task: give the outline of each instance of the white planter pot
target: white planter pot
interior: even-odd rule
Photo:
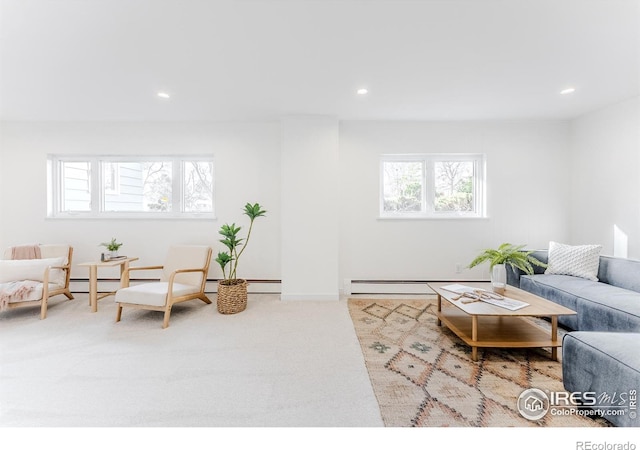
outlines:
[[[497,264],[493,266],[491,277],[492,290],[499,294],[503,294],[506,288],[507,281],[506,266],[503,264]]]

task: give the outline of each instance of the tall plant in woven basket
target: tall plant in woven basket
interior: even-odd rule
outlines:
[[[217,308],[220,313],[225,314],[233,314],[238,313],[246,309],[247,303],[247,284],[246,280],[237,277],[237,271],[239,260],[245,250],[250,238],[254,222],[256,218],[264,216],[266,213],[258,203],[253,204],[247,203],[244,209],[244,214],[249,217],[250,221],[249,229],[246,238],[240,238],[238,235],[242,228],[238,226],[234,223],[230,224],[223,224],[218,233],[224,238],[219,241],[228,249],[225,251],[219,252],[216,261],[222,269],[223,279],[218,282]]]

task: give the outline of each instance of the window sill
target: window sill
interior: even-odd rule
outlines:
[[[122,220],[153,221],[171,221],[182,220],[186,221],[201,220],[214,221],[218,218],[212,214],[184,214],[180,215],[148,214],[120,214],[116,213],[114,214],[95,215],[85,214],[65,214],[45,217],[45,220],[50,220],[54,221],[61,220],[91,220],[95,221],[108,220]]]
[[[392,221],[415,220],[422,220],[426,221],[433,220],[439,221],[448,220],[461,220],[470,221],[487,220],[490,218],[487,216],[457,216],[451,215],[449,216],[378,216],[376,220],[385,221]]]

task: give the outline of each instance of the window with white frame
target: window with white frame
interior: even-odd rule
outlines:
[[[119,167],[118,163],[106,161],[102,163],[103,173],[103,181],[104,185],[105,193],[116,194],[120,191],[118,191],[120,185],[119,174]]]
[[[121,157],[117,156],[79,156],[51,155],[48,159],[48,216],[53,217],[161,217],[214,217],[214,166],[212,157],[204,156]]]
[[[380,216],[384,218],[434,218],[485,217],[484,191],[485,171],[484,155],[475,154],[413,154],[411,155],[385,155],[381,157],[380,194]]]

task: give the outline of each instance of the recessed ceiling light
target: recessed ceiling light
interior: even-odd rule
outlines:
[[[158,91],[157,96],[162,98],[169,99],[170,97],[170,95],[168,93],[164,92],[159,92]]]
[[[576,88],[572,87],[568,87],[570,88],[566,88],[561,91],[560,92],[561,95],[565,95],[570,94],[576,91]]]
[[[364,88],[361,88],[357,90],[357,94],[362,95],[364,95],[368,93],[368,89]]]

